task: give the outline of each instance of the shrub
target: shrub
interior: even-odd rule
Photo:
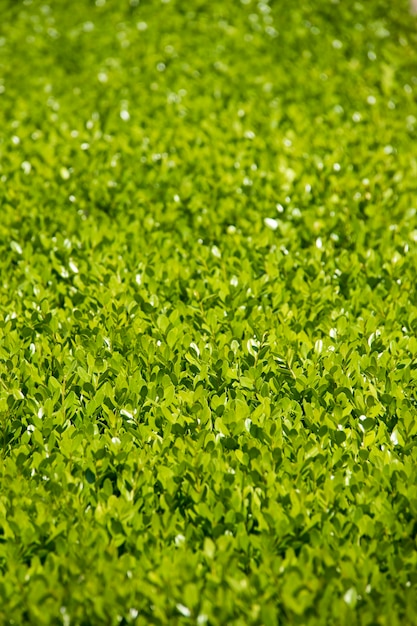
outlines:
[[[0,229],[0,450],[0,623],[48,625],[182,624],[248,626],[347,624],[403,626],[417,624],[417,512],[416,447],[417,305],[415,283],[417,256],[416,182],[416,23],[406,14],[406,3],[376,2],[181,1],[77,0],[73,2],[3,1],[0,41],[0,194],[2,206]]]

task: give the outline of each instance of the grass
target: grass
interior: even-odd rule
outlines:
[[[417,394],[417,213],[417,113],[417,23],[407,12],[406,2],[245,1],[55,0],[1,0],[0,51],[0,624],[249,626],[329,625],[410,626],[417,623]]]

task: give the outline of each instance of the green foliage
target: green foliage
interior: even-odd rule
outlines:
[[[72,625],[163,624],[298,626],[409,626],[417,624],[417,303],[415,286],[417,261],[416,147],[417,27],[404,2],[368,2],[248,0],[129,0],[1,0],[0,62],[0,624]]]

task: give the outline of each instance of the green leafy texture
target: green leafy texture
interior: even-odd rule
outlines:
[[[63,1],[1,0],[0,43],[0,624],[150,624],[403,626],[417,624],[417,418],[417,304],[415,287],[417,260],[416,145],[417,25],[404,2],[272,1],[88,0]]]

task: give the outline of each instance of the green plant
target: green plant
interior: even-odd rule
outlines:
[[[153,624],[410,626],[417,623],[417,511],[416,446],[417,306],[415,284],[417,256],[416,179],[416,23],[406,13],[406,3],[234,1],[78,0],[74,1],[3,0],[0,33],[0,557],[0,624]]]

